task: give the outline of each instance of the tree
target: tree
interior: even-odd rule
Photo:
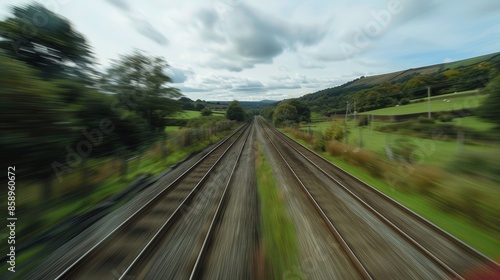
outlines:
[[[273,120],[274,108],[273,106],[268,106],[263,108],[259,112],[262,117],[263,117],[267,120],[271,122]]]
[[[104,80],[104,88],[111,93],[116,93],[121,104],[125,109],[135,111],[146,120],[149,126],[152,131],[163,131],[165,124],[165,117],[173,114],[181,110],[179,103],[172,98],[177,98],[182,96],[178,89],[166,86],[172,82],[171,78],[165,74],[165,70],[168,65],[162,57],[150,57],[136,50],[133,54],[122,56],[120,60],[115,61],[113,66],[108,70]]]
[[[500,106],[500,75],[498,75],[481,91],[488,94],[489,94],[480,107],[478,107],[476,111],[478,116],[483,119],[496,124],[498,129],[500,126],[500,110],[498,109]]]
[[[208,116],[212,115],[212,111],[208,108],[203,108],[201,111],[201,115],[204,116]]]
[[[302,102],[297,99],[290,99],[292,100],[288,101],[292,106],[296,107],[298,116],[298,121],[303,122],[310,122],[311,114],[310,108],[303,102]]]
[[[16,165],[16,173],[21,174],[23,179],[31,179],[42,180],[44,198],[51,198],[51,179],[54,174],[51,164],[54,160],[63,160],[69,152],[64,148],[75,141],[77,133],[71,122],[72,117],[66,105],[57,93],[61,90],[56,86],[39,78],[40,72],[23,63],[0,55],[0,68],[3,72],[0,76],[0,109],[2,113],[0,117],[0,152],[3,166]]]
[[[274,111],[273,118],[273,122],[275,126],[282,126],[284,123],[289,122],[298,122],[299,117],[298,115],[297,108],[288,102],[283,102],[278,105]]]
[[[205,109],[205,105],[201,103],[196,103],[195,108],[197,111],[203,111],[201,110]]]
[[[57,76],[70,76],[74,78],[81,77],[88,77],[91,70],[92,55],[90,48],[85,39],[80,33],[73,29],[69,21],[45,8],[45,7],[39,4],[34,4],[24,7],[14,7],[13,12],[14,16],[0,22],[0,49],[3,49],[8,56],[24,62],[42,71],[45,78]]]
[[[244,121],[245,119],[245,112],[243,108],[240,103],[236,100],[235,100],[229,104],[226,111],[226,115],[227,119],[232,120],[240,121]]]

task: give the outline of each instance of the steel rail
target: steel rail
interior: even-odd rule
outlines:
[[[197,192],[200,187],[204,184],[207,178],[210,173],[234,144],[238,141],[243,134],[241,134],[224,152],[210,168],[203,177],[175,210],[167,220],[160,228],[135,258],[123,272],[119,279],[120,280],[124,279],[127,275],[140,261],[142,259],[146,257],[146,251],[150,250],[151,246],[157,242],[165,232],[167,228],[171,225],[181,216],[182,210],[187,204],[194,196]]]
[[[198,255],[195,263],[192,269],[189,279],[197,279],[202,269],[202,265],[203,259],[207,254],[208,250],[215,226],[219,221],[222,214],[222,209],[223,205],[225,208],[226,199],[226,195],[229,186],[232,181],[233,176],[244,148],[246,144],[251,132],[249,132],[238,154],[235,164],[232,169],[230,175],[229,179],[225,187],[221,198],[218,204],[216,212],[210,224],[209,230],[206,235],[200,251]],[[250,129],[254,129],[253,127]]]
[[[293,176],[314,206],[332,234],[338,242],[351,262],[362,277],[364,279],[373,279],[360,260],[353,251],[347,243],[344,238],[338,230],[333,224],[321,207],[302,181],[279,150],[270,136],[264,129],[264,131],[268,137],[268,139],[281,158],[293,175]]]
[[[74,268],[81,263],[81,261],[93,252],[101,245],[109,239],[114,234],[120,230],[147,207],[153,203],[173,186],[175,185],[183,179],[192,171],[197,167],[207,158],[211,155],[220,147],[239,132],[249,125],[247,124],[241,126],[235,131],[224,139],[208,152],[205,155],[186,170],[157,194],[143,205],[136,211],[114,229],[106,235],[98,242],[89,249],[70,265],[63,270],[55,279],[61,279],[69,272]],[[237,138],[226,150],[219,158],[216,163],[223,157],[225,153],[237,140]],[[204,176],[202,179],[206,177]]]
[[[314,166],[322,173],[338,185],[357,201],[362,204],[365,208],[375,215],[381,221],[392,229],[406,240],[416,248],[420,252],[431,260],[448,274],[454,277],[454,279],[464,279],[461,275],[454,270],[410,236],[401,229],[382,214],[367,203],[343,184],[337,179],[332,176],[327,172],[320,167],[305,155],[286,141],[280,136],[273,131],[276,129],[268,127],[272,132],[285,143],[299,154],[310,163]]]

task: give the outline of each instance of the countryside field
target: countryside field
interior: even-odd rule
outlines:
[[[326,152],[319,152],[323,156],[342,168],[423,216],[440,227],[487,255],[494,258],[499,257],[500,243],[497,232],[489,230],[477,225],[476,221],[454,211],[447,211],[437,208],[434,201],[418,193],[397,190],[385,181],[374,177],[360,167],[346,162],[340,158],[332,156]],[[473,189],[483,196],[483,202],[489,205],[495,205],[495,200],[500,197],[500,191],[492,181],[481,178],[466,176],[457,176],[449,174],[449,178],[440,183],[441,191],[456,199],[463,199],[464,193]],[[411,137],[407,137],[416,144],[423,156],[421,164],[435,166],[445,169],[458,154],[456,143]],[[376,152],[380,159],[386,160],[385,146],[398,136],[371,130],[363,127],[363,148]],[[488,147],[465,145],[464,150],[469,151],[477,151],[500,155],[500,147]],[[321,131],[332,123],[329,122],[315,123],[313,127],[301,127],[305,131]],[[355,128],[349,138],[349,145],[357,146],[359,132]],[[305,141],[295,137],[290,133],[286,134],[305,145],[310,146]],[[470,122],[478,122],[472,116]]]
[[[474,94],[476,95],[461,95],[455,96],[451,94],[447,96],[442,96],[431,99],[430,104],[431,112],[450,111],[459,111],[465,109],[472,109],[478,107],[486,97],[486,95]],[[362,115],[367,115],[371,114],[376,115],[398,115],[418,113],[423,113],[428,111],[428,104],[426,100],[422,100],[421,102],[412,102],[410,104],[380,109],[367,112],[359,113]]]
[[[453,161],[458,152],[469,152],[496,153],[500,154],[500,147],[496,146],[483,146],[466,144],[462,146],[458,145],[454,138],[449,141],[441,141],[434,139],[426,139],[404,135],[404,136],[395,134],[382,132],[374,130],[378,126],[385,125],[381,122],[373,122],[373,130],[371,126],[360,128],[354,126],[354,121],[349,121],[348,125],[350,132],[348,139],[348,144],[359,147],[360,137],[362,140],[362,148],[375,152],[381,157],[386,158],[386,149],[387,145],[393,145],[397,139],[403,137],[409,140],[416,145],[420,155],[422,155],[421,159],[421,163],[444,167]],[[474,128],[479,128],[483,130],[490,129],[495,125],[483,122],[476,117],[466,117],[461,119],[455,119],[453,123]],[[328,127],[332,125],[332,121],[326,121],[302,126],[302,130],[307,132],[310,131],[315,134],[322,133]]]

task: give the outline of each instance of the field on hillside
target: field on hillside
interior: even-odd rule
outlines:
[[[360,138],[362,139],[362,148],[375,152],[380,156],[386,158],[386,148],[389,143],[392,147],[397,139],[403,137],[409,140],[416,145],[420,155],[422,155],[421,160],[422,164],[427,164],[445,167],[452,161],[459,151],[482,152],[492,154],[500,154],[500,146],[483,146],[466,144],[462,147],[458,146],[456,141],[441,141],[430,139],[426,139],[409,136],[404,136],[372,130],[371,127],[365,127],[360,130],[358,127],[354,127],[354,122],[349,120],[348,125],[350,132],[348,139],[348,143],[353,146],[359,146]],[[485,123],[475,117],[467,117],[460,119],[455,119],[454,121],[464,126],[471,126],[474,128],[478,127],[485,129],[495,126],[489,123]],[[310,131],[315,134],[323,132],[327,127],[331,126],[331,122],[327,121],[302,126],[301,129],[306,132]],[[385,124],[380,122],[374,122],[373,128]]]
[[[452,93],[444,94],[436,96],[431,96],[430,98],[431,100],[435,100],[452,99],[460,97],[470,96],[474,95],[479,94],[477,90],[470,90],[468,91],[464,91]],[[416,99],[411,100],[411,103],[420,102],[424,101],[423,102],[427,101],[427,97],[424,98]]]
[[[439,98],[431,99],[430,104],[431,112],[450,111],[459,111],[463,109],[470,109],[478,107],[483,101],[487,95],[481,95],[477,95],[465,96],[456,96],[458,97],[451,96]],[[425,99],[421,102],[412,103],[405,105],[385,108],[361,113],[359,114],[367,115],[371,114],[376,115],[398,115],[418,113],[423,113],[428,111],[428,104]]]
[[[191,119],[196,118],[201,116],[201,114],[199,111],[185,110],[180,112],[179,112],[172,116],[172,118],[179,119]]]

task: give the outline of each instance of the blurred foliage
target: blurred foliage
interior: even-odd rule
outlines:
[[[450,163],[448,167],[449,171],[455,173],[463,173],[480,177],[487,178],[493,181],[500,182],[500,160],[499,162],[500,153],[491,153],[469,152],[464,152],[457,155]]]
[[[87,169],[87,163],[91,158],[119,157],[124,165],[129,156],[164,138],[165,117],[182,109],[174,99],[181,96],[179,90],[166,86],[173,81],[164,73],[168,65],[162,57],[154,57],[138,52],[122,56],[103,74],[95,72],[90,47],[83,36],[76,31],[68,20],[50,11],[38,3],[22,7],[14,7],[12,16],[0,22],[0,68],[2,72],[0,79],[0,108],[3,113],[0,117],[0,152],[4,166],[16,164],[19,180],[40,180],[44,182],[43,187],[44,199],[52,198],[52,182],[55,178],[62,180],[76,170]],[[91,180],[83,180],[81,188],[89,188]]]
[[[200,112],[202,116],[208,116],[212,115],[213,111],[208,108],[202,108]]]
[[[0,78],[0,109],[2,113],[0,117],[0,150],[4,166],[16,164],[19,173],[29,178],[47,178],[52,172],[50,165],[54,160],[59,160],[64,157],[67,152],[63,147],[77,140],[77,129],[74,125],[75,117],[71,108],[66,105],[61,95],[64,91],[57,84],[42,80],[40,76],[40,71],[34,69],[25,63],[0,55],[0,67],[2,71]]]
[[[398,138],[394,140],[394,144],[392,148],[392,149],[398,160],[399,161],[403,163],[413,163],[413,159],[412,157],[417,147],[408,137],[398,137]]]
[[[484,101],[484,102],[476,111],[478,116],[488,121],[496,124],[498,129],[500,129],[500,109],[499,111],[500,103],[500,75],[499,75],[489,83],[487,87],[482,90],[483,93],[489,93],[488,97]]]
[[[183,96],[176,88],[168,87],[167,84],[172,82],[171,78],[164,73],[168,65],[162,57],[150,57],[136,50],[133,54],[122,56],[120,60],[115,60],[113,65],[104,76],[102,83],[102,88],[109,92],[116,94],[122,108],[133,111],[142,116],[147,122],[151,131],[163,131],[165,124],[165,117],[173,114],[181,110],[178,102],[172,99]]]
[[[41,71],[41,76],[45,78],[65,77],[80,78],[90,76],[93,57],[88,44],[83,35],[76,31],[68,20],[52,12],[39,4],[34,4],[23,7],[13,7],[13,16],[0,22],[0,49],[4,50],[6,55],[17,60],[20,60]]]

